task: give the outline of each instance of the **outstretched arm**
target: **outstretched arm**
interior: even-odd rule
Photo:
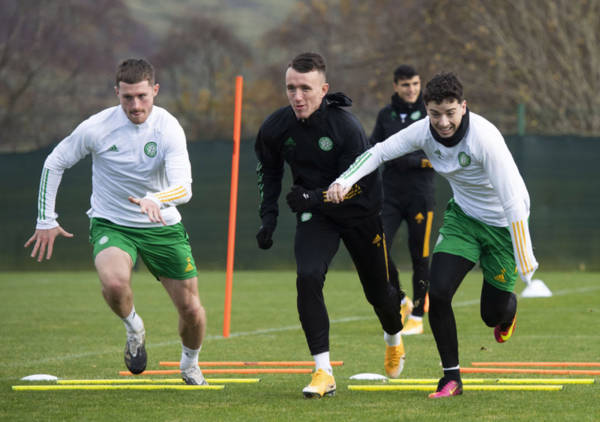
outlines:
[[[71,238],[74,234],[67,232],[58,224],[55,209],[56,196],[62,176],[62,171],[51,170],[45,166],[42,171],[38,197],[38,213],[36,229],[34,233],[27,241],[24,246],[26,248],[33,244],[33,248],[30,256],[40,262],[46,257],[47,261],[52,258],[55,239],[60,236]]]
[[[406,128],[387,138],[385,141],[377,143],[372,147],[357,157],[351,165],[330,185],[326,194],[327,200],[335,203],[339,203],[353,196],[353,191],[352,187],[365,176],[376,170],[381,164],[422,148],[427,131],[422,127],[427,124],[428,120],[420,121]]]
[[[26,248],[33,244],[31,256],[41,262],[45,255],[47,260],[51,259],[55,240],[59,236],[72,238],[73,234],[66,231],[58,224],[57,219],[58,215],[55,211],[55,201],[64,170],[69,168],[87,155],[90,151],[86,134],[87,120],[78,126],[72,133],[60,142],[46,159],[42,171],[38,194],[38,211],[36,229],[34,233],[25,244]]]

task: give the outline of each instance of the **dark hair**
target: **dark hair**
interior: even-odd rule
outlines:
[[[455,99],[459,102],[463,102],[463,88],[462,84],[456,75],[451,72],[443,72],[435,75],[426,85],[423,95],[423,99],[426,104],[432,101],[438,104],[442,103],[445,100],[450,100]]]
[[[143,59],[126,59],[118,65],[116,76],[116,85],[118,86],[120,81],[129,84],[135,84],[147,80],[151,86],[155,84],[155,74],[153,66],[147,61]]]
[[[416,71],[412,66],[408,65],[400,65],[400,66],[396,68],[393,75],[394,79],[394,83],[397,83],[399,80],[410,79],[419,74]]]
[[[315,70],[324,74],[325,76],[326,70],[326,64],[324,58],[320,54],[316,53],[309,52],[305,52],[298,55],[290,62],[288,66],[301,73],[307,73]]]

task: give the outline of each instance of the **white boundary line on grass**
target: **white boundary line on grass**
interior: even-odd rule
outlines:
[[[111,347],[101,350],[96,350],[92,352],[73,353],[40,359],[20,362],[11,361],[6,363],[0,363],[0,368],[11,368],[28,367],[51,362],[59,362],[78,359],[93,356],[97,356],[115,353],[115,348]],[[241,337],[259,335],[281,332],[296,330],[301,330],[301,325],[296,325],[274,328],[269,328],[243,332],[231,333],[229,337]],[[592,291],[600,290],[600,286],[558,290],[553,292],[554,296],[584,293]],[[367,316],[357,316],[341,318],[330,320],[330,324],[335,324],[366,320],[376,317],[371,314]],[[480,303],[480,299],[469,300],[453,303],[453,307],[462,307],[476,305]],[[151,349],[180,343],[179,340],[151,344],[147,347]],[[208,335],[206,340],[225,340],[224,336]],[[521,300],[539,300],[533,299],[525,298]]]

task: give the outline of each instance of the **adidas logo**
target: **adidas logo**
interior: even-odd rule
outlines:
[[[374,238],[372,242],[372,244],[376,245],[380,246],[379,245],[382,240],[381,236],[378,233]]]
[[[187,262],[187,265],[185,269],[185,272],[188,272],[194,270],[194,268],[192,264],[191,263],[191,258],[189,257],[186,258]]]
[[[118,152],[118,149],[116,145],[112,145],[108,150],[108,151],[117,152]]]
[[[494,279],[495,280],[502,283],[506,282],[504,275],[506,271],[505,269],[502,269],[501,273],[495,276]]]
[[[419,224],[421,224],[423,222],[424,218],[423,214],[419,212],[414,218],[417,222]]]

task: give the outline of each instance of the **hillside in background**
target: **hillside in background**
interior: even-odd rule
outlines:
[[[160,104],[177,116],[191,142],[230,138],[235,76],[244,76],[242,139],[252,138],[266,116],[286,103],[282,81],[286,64],[299,51],[317,51],[327,59],[327,79],[333,91],[342,91],[353,99],[353,110],[369,134],[379,109],[389,101],[392,70],[401,63],[413,64],[425,81],[440,71],[455,71],[465,83],[465,96],[472,111],[484,116],[506,134],[572,135],[597,137],[600,132],[600,108],[599,45],[600,0],[508,0],[504,2],[433,0],[403,0],[400,8],[395,0],[368,2],[341,0],[181,0],[167,3],[156,0],[114,0],[40,1],[0,0],[0,153],[17,153],[37,150],[59,141],[86,117],[116,102],[112,93],[115,64],[128,57],[145,57],[155,65],[161,86]]]
[[[179,0],[172,2],[166,2],[159,0],[125,0],[135,20],[145,25],[155,33],[158,39],[165,36],[173,19],[189,15],[191,11],[199,11],[204,15],[210,16],[227,24],[232,31],[241,38],[252,45],[256,44],[260,37],[266,32],[274,28],[282,22],[298,1],[295,0]]]

